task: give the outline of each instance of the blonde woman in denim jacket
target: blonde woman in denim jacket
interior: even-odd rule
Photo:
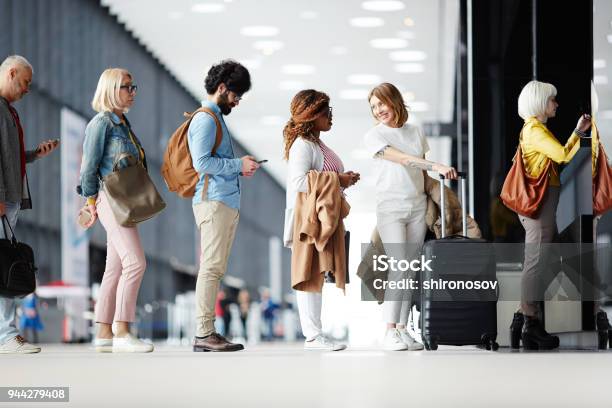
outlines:
[[[125,114],[133,104],[136,94],[136,88],[131,75],[127,70],[119,68],[109,68],[102,73],[92,103],[93,109],[99,112],[88,124],[83,147],[83,158],[80,175],[80,193],[86,197],[91,219],[86,227],[91,227],[98,217],[107,233],[107,254],[106,265],[95,310],[95,318],[99,328],[93,343],[97,352],[153,352],[153,346],[138,339],[130,334],[130,323],[135,320],[136,304],[138,293],[146,266],[145,257],[137,227],[124,227],[117,222],[110,207],[107,197],[101,188],[100,179],[112,172],[117,157],[125,152],[136,158],[140,158],[146,168],[146,162],[144,150],[132,130]],[[117,331],[113,334],[112,327],[114,321]]]

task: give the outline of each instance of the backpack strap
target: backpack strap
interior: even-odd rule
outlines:
[[[219,120],[212,110],[202,107],[191,113],[192,114],[186,113],[184,115],[188,117],[190,122],[198,112],[204,112],[211,116],[215,122],[216,130],[215,142],[213,147],[211,151],[211,158],[215,153],[221,143],[223,134],[222,133],[222,128],[221,124]],[[207,201],[207,192],[209,181],[209,175],[205,173],[204,184],[202,194],[202,201]]]

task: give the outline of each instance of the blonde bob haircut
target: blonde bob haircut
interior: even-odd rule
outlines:
[[[384,104],[391,108],[394,114],[394,126],[399,127],[403,126],[407,122],[409,115],[407,107],[400,92],[393,84],[387,83],[382,83],[371,90],[368,96],[368,103],[374,95]],[[372,115],[376,118],[373,111],[371,110]]]
[[[131,74],[126,70],[122,68],[108,68],[101,74],[91,105],[96,112],[111,112],[115,110],[121,110],[126,113],[130,110],[121,106],[119,94],[121,89],[122,81],[124,75],[127,76],[131,79]]]
[[[531,117],[543,115],[545,114],[549,99],[557,95],[557,91],[554,85],[534,80],[526,84],[519,95],[518,102],[518,113],[521,118],[525,120]]]

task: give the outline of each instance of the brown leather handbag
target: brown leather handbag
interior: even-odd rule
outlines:
[[[518,214],[531,218],[535,218],[547,191],[549,180],[549,173],[552,161],[548,160],[545,168],[538,177],[532,177],[527,174],[524,167],[520,142],[513,160],[513,164],[504,182],[500,196],[505,206]]]
[[[596,168],[596,173],[593,179],[593,211],[594,215],[600,215],[612,208],[612,168],[609,164],[608,159],[600,141],[599,144]]]
[[[103,188],[116,220],[119,224],[126,227],[133,227],[137,224],[153,217],[163,210],[166,205],[149,176],[143,164],[128,153],[124,152],[116,158],[113,168],[113,172],[102,178]],[[128,166],[118,169],[119,163],[124,159],[128,161]]]

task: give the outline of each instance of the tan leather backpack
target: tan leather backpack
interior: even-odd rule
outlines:
[[[216,139],[211,154],[214,155],[222,140],[222,128],[217,117],[210,109],[201,107],[192,113],[183,113],[187,119],[180,125],[170,138],[164,154],[161,170],[162,176],[165,181],[169,191],[174,192],[184,198],[190,198],[194,196],[196,186],[199,180],[199,176],[193,165],[188,143],[188,132],[189,126],[194,116],[199,112],[204,112],[210,115],[214,119],[216,127]],[[208,176],[206,174],[204,184],[203,195],[205,200],[208,185]]]

